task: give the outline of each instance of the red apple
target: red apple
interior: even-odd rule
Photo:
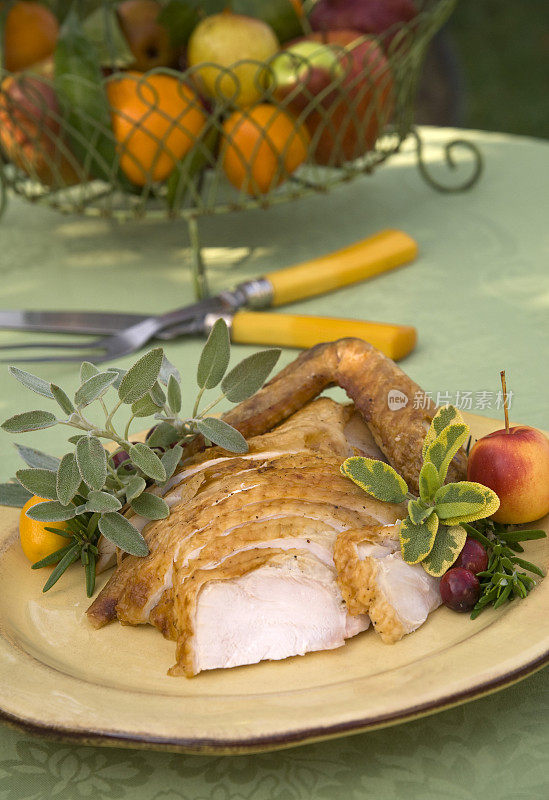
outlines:
[[[500,500],[500,507],[492,517],[497,522],[518,524],[531,522],[545,516],[549,511],[549,440],[540,430],[527,426],[510,427],[508,432],[504,429],[491,433],[477,441],[469,455],[467,475],[469,480],[481,483],[495,491]]]
[[[378,43],[371,37],[363,36],[359,31],[330,31],[325,34],[313,34],[290,46],[287,51],[274,60],[282,66],[289,57],[285,53],[300,55],[304,62],[302,68],[296,68],[291,82],[281,80],[279,88],[275,89],[275,96],[305,123],[311,135],[311,150],[314,160],[319,164],[338,167],[345,162],[354,160],[374,148],[377,138],[388,121],[393,109],[393,82],[389,64]],[[337,64],[329,53],[329,48],[336,57]]]
[[[320,0],[314,5],[309,18],[314,31],[329,31],[345,29],[353,29],[368,34],[379,36],[384,34],[389,28],[392,32],[387,36],[383,37],[384,44],[388,45],[394,36],[398,25],[409,23],[418,13],[416,6],[412,0]]]

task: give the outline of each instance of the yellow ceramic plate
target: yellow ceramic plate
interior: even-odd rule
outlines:
[[[542,581],[524,602],[514,602],[497,611],[490,609],[475,621],[441,607],[420,630],[393,646],[383,644],[371,629],[341,648],[282,661],[204,673],[191,680],[167,677],[166,670],[174,662],[174,646],[150,626],[128,627],[114,624],[95,632],[83,616],[88,603],[84,593],[82,569],[74,567],[46,596],[41,591],[47,571],[32,571],[21,550],[17,535],[18,510],[0,509],[0,708],[5,720],[44,734],[99,744],[141,746],[195,752],[241,752],[271,749],[405,721],[497,690],[528,675],[549,661],[549,580]],[[549,540],[527,543],[526,556],[547,568],[549,561]],[[476,438],[502,426],[498,422],[476,417],[468,418]],[[541,523],[549,532],[549,516]]]

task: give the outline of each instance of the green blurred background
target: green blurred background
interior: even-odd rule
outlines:
[[[468,127],[549,138],[549,0],[460,0],[442,36],[437,39],[427,61],[420,97],[418,121],[436,124],[453,124]]]

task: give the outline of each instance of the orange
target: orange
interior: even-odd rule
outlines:
[[[23,507],[20,514],[19,530],[21,543],[24,554],[32,563],[36,562],[55,552],[69,543],[69,539],[55,533],[45,530],[45,526],[63,529],[67,527],[65,522],[40,522],[33,520],[26,516],[26,510],[33,506],[45,500],[34,494]]]
[[[112,128],[117,141],[121,168],[131,182],[139,186],[166,179],[177,164],[195,145],[206,124],[207,118],[198,96],[192,89],[175,77],[158,73],[147,75],[137,72],[128,72],[122,77],[108,82],[106,88],[111,110]]]
[[[47,58],[52,55],[56,45],[59,29],[57,19],[49,9],[40,3],[36,2],[16,2],[7,15],[4,34],[5,47],[4,54],[4,62],[6,69],[13,72],[23,70]]]
[[[223,168],[230,182],[236,187],[252,195],[265,194],[280,184],[306,160],[310,138],[306,128],[298,123],[290,114],[272,105],[260,104],[252,108],[241,111],[236,111],[224,122],[221,155]]]

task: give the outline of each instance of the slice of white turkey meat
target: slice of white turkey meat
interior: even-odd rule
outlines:
[[[319,650],[333,649],[342,646],[346,639],[359,633],[369,627],[368,615],[350,616],[347,612],[332,569],[314,558],[289,556],[276,565],[268,564],[231,581],[211,581],[203,587],[198,597],[194,623],[193,666],[195,674],[202,670],[240,666],[266,660],[278,660]]]

